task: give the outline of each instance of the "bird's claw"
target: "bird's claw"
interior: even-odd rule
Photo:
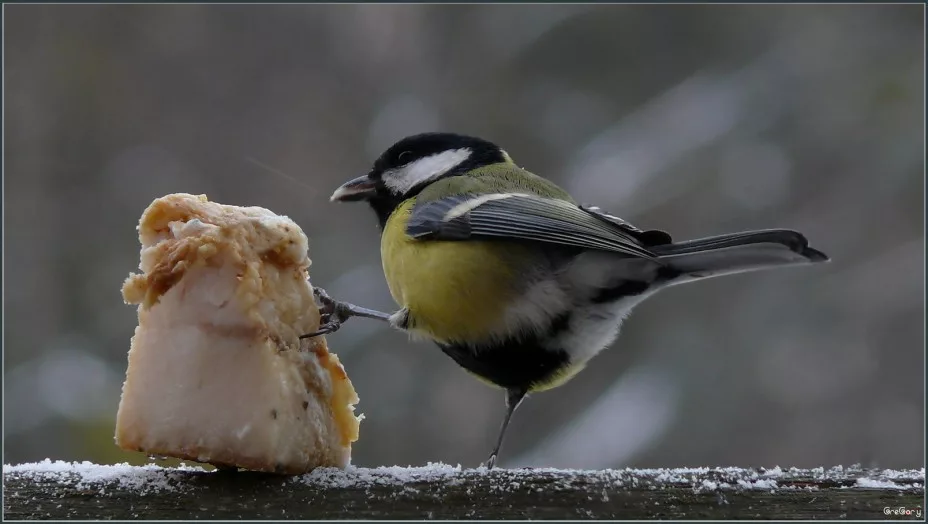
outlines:
[[[315,332],[308,334],[301,335],[299,339],[311,338],[326,334],[332,333],[338,330],[341,326],[341,322],[333,321],[326,322],[322,322],[319,329]]]
[[[487,461],[483,462],[480,466],[485,467],[489,470],[494,468],[497,460],[497,456],[498,455],[494,454],[489,457]]]
[[[313,287],[313,292],[314,296],[322,308],[323,307],[329,307],[334,305],[336,301],[330,297],[324,289],[320,287]]]
[[[351,317],[359,317],[376,319],[386,322],[390,322],[392,317],[390,314],[357,306],[349,303],[332,299],[322,288],[314,287],[314,294],[320,314],[320,328],[314,333],[300,336],[301,339],[309,338],[336,331]]]
[[[332,333],[338,330],[345,321],[351,316],[350,307],[345,304],[332,299],[322,288],[314,287],[313,292],[319,306],[320,316],[320,327],[316,332],[299,336],[300,339],[311,338],[322,335]]]

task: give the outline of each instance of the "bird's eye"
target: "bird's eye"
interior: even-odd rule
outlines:
[[[412,152],[410,151],[403,151],[398,155],[397,159],[398,163],[402,164],[404,163],[404,159],[408,159],[412,156]]]

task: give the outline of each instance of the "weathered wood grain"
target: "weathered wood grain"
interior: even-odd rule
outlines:
[[[294,478],[243,472],[207,472],[195,468],[169,469],[155,467],[105,466],[44,463],[4,468],[4,519],[384,519],[650,519],[654,518],[733,519],[888,519],[885,508],[923,509],[925,469],[904,471],[833,468],[829,470],[817,469],[762,470],[727,468],[708,469],[571,471],[555,470],[463,470],[442,465],[414,468],[322,470]]]

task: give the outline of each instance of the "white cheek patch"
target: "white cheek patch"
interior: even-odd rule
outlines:
[[[414,187],[444,175],[468,159],[471,154],[470,148],[460,148],[462,149],[449,150],[419,159],[403,167],[385,172],[383,176],[383,183],[396,194],[404,194]]]

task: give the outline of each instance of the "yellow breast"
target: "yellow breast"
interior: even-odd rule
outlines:
[[[521,251],[521,247],[481,241],[451,241],[415,240],[407,235],[405,229],[415,199],[410,199],[399,206],[384,226],[381,249],[384,273],[394,300],[401,306],[409,309],[410,329],[441,342],[478,341],[499,333],[505,324],[506,308],[514,294],[518,265],[514,263]]]

